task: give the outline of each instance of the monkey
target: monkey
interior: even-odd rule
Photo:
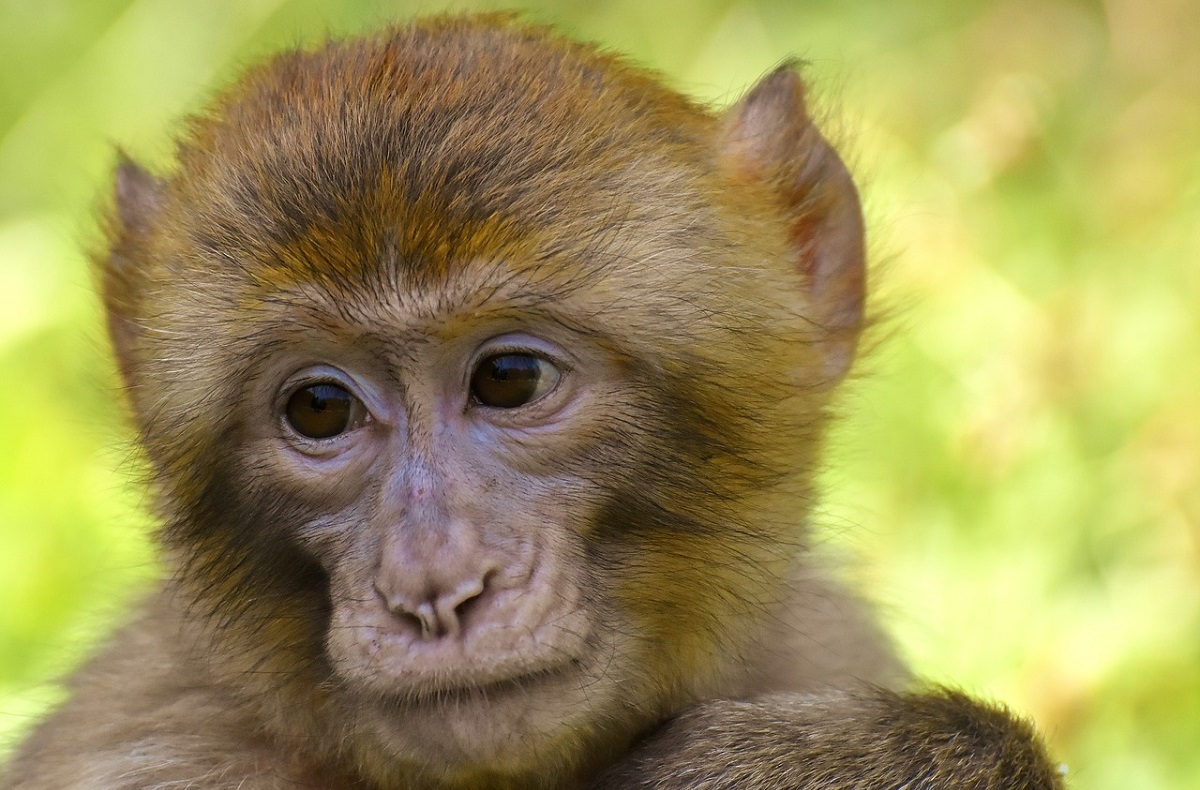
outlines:
[[[784,62],[723,111],[699,104],[620,56],[508,15],[431,17],[366,36],[283,53],[250,70],[184,123],[170,172],[155,174],[121,154],[96,269],[112,345],[155,500],[166,579],[109,646],[68,680],[69,697],[14,754],[3,783],[8,788],[326,790],[911,788],[1049,790],[1063,781],[1032,725],[999,706],[914,682],[866,605],[815,557],[810,526],[819,458],[836,391],[852,366],[865,322],[866,236],[857,188],[845,164],[814,123],[797,63]]]

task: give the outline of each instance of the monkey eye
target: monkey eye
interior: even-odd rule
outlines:
[[[365,417],[365,409],[360,401],[343,386],[330,382],[320,382],[305,385],[295,390],[289,398],[284,409],[286,421],[291,428],[303,437],[320,440],[333,438],[360,425]]]
[[[523,353],[499,353],[484,358],[473,372],[470,381],[470,392],[477,403],[490,407],[508,409],[516,408],[538,400],[553,389],[561,377],[560,371],[550,362],[540,357]]]

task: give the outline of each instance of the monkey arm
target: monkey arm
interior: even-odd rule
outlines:
[[[664,725],[590,786],[590,790],[731,790],[748,787],[781,790],[842,790],[873,788],[905,788],[931,790],[1050,790],[1063,787],[1060,770],[1052,764],[1030,725],[1001,708],[990,706],[949,689],[918,693],[877,692],[827,695],[774,694],[746,701],[716,700],[701,704]]]

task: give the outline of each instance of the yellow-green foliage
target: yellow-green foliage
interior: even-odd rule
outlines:
[[[821,519],[830,543],[850,547],[855,572],[881,603],[904,648],[922,672],[1007,701],[1035,716],[1071,769],[1074,789],[1200,787],[1200,84],[1200,5],[1190,0],[998,0],[991,2],[600,0],[584,4],[546,1],[527,5],[534,17],[614,47],[668,73],[681,89],[722,103],[788,54],[800,54],[829,110],[826,125],[848,150],[865,185],[883,320],[860,376],[847,390]],[[81,250],[94,239],[93,208],[104,192],[114,142],[153,164],[168,162],[170,123],[254,57],[278,47],[439,7],[437,3],[312,0],[63,0],[0,4],[0,365],[6,450],[0,457],[0,744],[15,738],[59,693],[48,681],[80,658],[155,573],[141,494]],[[462,10],[501,4],[461,2]]]

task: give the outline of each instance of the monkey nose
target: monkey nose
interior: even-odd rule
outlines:
[[[422,639],[457,638],[462,633],[469,610],[480,599],[487,588],[491,570],[449,583],[444,580],[425,579],[426,583],[419,587],[392,580],[388,574],[380,574],[375,581],[375,588],[388,610],[398,617],[401,622],[419,632]],[[413,581],[410,576],[405,581]]]

